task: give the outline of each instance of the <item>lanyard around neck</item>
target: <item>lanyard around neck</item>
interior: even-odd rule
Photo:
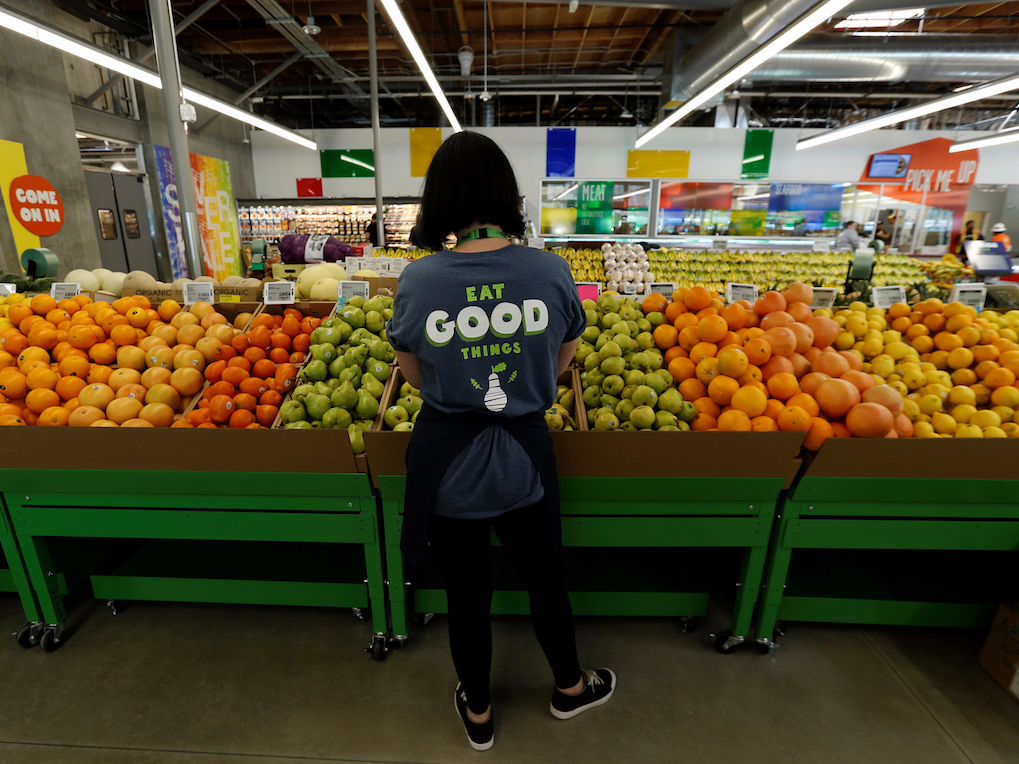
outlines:
[[[495,228],[483,227],[471,231],[463,236],[457,239],[457,245],[476,239],[497,238],[510,239],[503,231]]]

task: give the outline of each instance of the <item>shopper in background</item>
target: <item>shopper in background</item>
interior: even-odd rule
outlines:
[[[964,247],[964,242],[974,240],[984,240],[983,234],[975,228],[975,221],[971,219],[966,221],[963,233],[956,248],[956,253],[965,256]]]
[[[491,139],[470,131],[450,136],[438,150],[427,173],[422,197],[421,238],[435,254],[410,263],[399,277],[399,294],[387,332],[406,380],[419,388],[425,404],[419,412],[408,449],[404,524],[401,545],[408,563],[423,566],[429,542],[447,594],[450,647],[458,679],[454,703],[473,749],[490,749],[494,737],[489,685],[492,654],[490,611],[494,587],[490,543],[493,528],[528,591],[533,628],[554,675],[550,713],[563,720],[607,701],[615,689],[615,675],[608,669],[580,670],[571,608],[561,569],[561,528],[555,458],[543,412],[553,402],[557,377],[567,368],[587,321],[567,264],[560,257],[511,242],[525,235],[517,183],[507,157]],[[442,248],[451,231],[458,241],[450,251]]]
[[[1010,236],[1006,233],[1007,229],[1005,225],[999,222],[993,225],[991,230],[992,234],[991,241],[1000,242],[1004,245],[1006,253],[1010,254],[1012,250],[1012,242]]]
[[[854,252],[861,246],[861,240],[857,230],[857,225],[856,221],[848,221],[843,229],[836,238],[833,248],[834,251],[843,251],[848,250]]]
[[[891,233],[885,225],[885,222],[879,219],[876,224],[873,241],[881,241],[881,247],[874,247],[877,252],[880,252],[890,246],[891,238]]]
[[[373,247],[384,246],[386,241],[380,243],[378,239],[378,214],[374,213],[367,227],[366,235],[368,240],[372,245]],[[388,232],[383,223],[383,234],[385,239],[388,239]]]

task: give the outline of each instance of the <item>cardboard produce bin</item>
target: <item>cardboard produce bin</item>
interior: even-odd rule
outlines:
[[[1019,701],[1019,610],[1008,605],[1001,604],[998,608],[978,660],[981,665],[1015,700]]]
[[[363,277],[351,276],[351,280],[358,281],[365,281],[369,283],[369,297],[373,297],[379,294],[395,297],[397,293],[398,283],[398,278],[392,277]]]
[[[1019,477],[1014,466],[1019,458],[1019,441],[1008,439],[881,439],[830,438],[806,467],[785,504],[769,555],[766,588],[757,619],[758,634],[770,639],[777,620],[924,626],[978,627],[987,623],[998,603],[1017,597],[1019,585],[1006,571],[1014,568],[1019,542]]]
[[[129,554],[95,561],[88,573],[96,598],[371,608],[375,634],[384,636],[387,629],[376,504],[367,476],[357,473],[347,434],[323,430],[297,434],[280,430],[115,429],[27,428],[16,449],[3,443],[0,489],[9,512],[10,538],[0,533],[5,551],[21,555],[43,627],[38,638],[45,650],[59,646],[66,612],[50,571],[63,571],[55,539],[130,540]],[[39,469],[39,453],[62,452],[61,469]]]

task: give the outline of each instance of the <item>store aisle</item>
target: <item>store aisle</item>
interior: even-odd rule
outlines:
[[[380,665],[361,652],[370,630],[346,611],[136,603],[114,618],[97,602],[76,607],[80,629],[59,652],[24,651],[11,639],[0,640],[0,665],[5,691],[0,698],[0,762],[206,763],[263,762],[597,762],[904,762],[993,764],[1014,761],[1019,745],[1019,706],[976,665],[982,636],[976,633],[795,625],[776,654],[763,657],[749,650],[722,657],[707,647],[708,623],[693,634],[680,634],[675,622],[659,619],[580,619],[578,627],[582,661],[612,666],[620,678],[617,692],[610,704],[563,723],[548,714],[550,679],[525,618],[497,618],[493,692],[496,714],[496,747],[483,755],[470,750],[452,708],[453,674],[446,647],[445,622],[440,616]],[[0,622],[7,633],[21,626],[20,610],[12,595],[0,596]]]

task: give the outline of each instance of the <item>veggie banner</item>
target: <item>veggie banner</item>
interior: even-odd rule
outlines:
[[[243,275],[239,246],[239,231],[229,163],[223,160],[191,153],[191,176],[194,182],[200,233],[202,243],[205,274],[221,281],[231,275]],[[175,176],[169,149],[156,145],[155,150],[163,210],[174,278],[186,277],[188,273],[185,259]]]

